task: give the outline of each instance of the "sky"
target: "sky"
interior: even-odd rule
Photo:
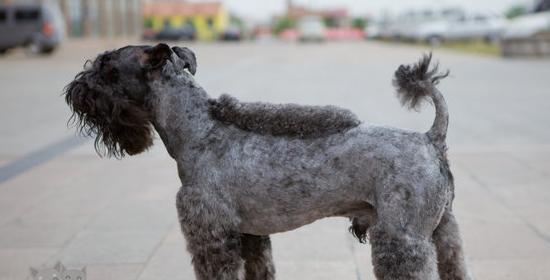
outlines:
[[[432,7],[461,7],[468,11],[475,12],[484,12],[501,13],[514,4],[531,4],[536,0],[435,0],[294,0],[294,3],[311,7],[323,8],[326,7],[347,7],[352,15],[361,15],[380,16],[383,12],[398,13],[410,9]],[[242,16],[257,20],[268,19],[274,14],[279,14],[283,12],[286,4],[286,0],[222,0],[230,11]]]

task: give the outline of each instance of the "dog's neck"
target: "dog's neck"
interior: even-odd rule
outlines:
[[[187,153],[185,149],[193,149],[189,143],[200,143],[207,135],[212,128],[214,124],[208,113],[208,96],[205,91],[193,82],[190,87],[189,84],[182,86],[170,87],[158,92],[156,100],[153,106],[153,124],[165,145],[169,154],[175,159],[184,161],[195,159],[184,158],[178,158],[184,155],[197,154],[195,153]]]

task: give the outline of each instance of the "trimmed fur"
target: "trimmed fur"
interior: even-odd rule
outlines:
[[[354,127],[358,126],[360,122],[354,114],[348,110],[339,108],[334,106],[307,106],[292,104],[246,103],[241,103],[237,99],[226,94],[222,94],[218,99],[210,99],[210,113],[214,119],[228,125],[233,125],[243,130],[261,134],[276,136],[284,136],[302,138],[314,138],[321,137],[337,133],[342,133]]]
[[[242,103],[226,95],[213,101],[190,75],[196,70],[195,57],[190,50],[160,44],[154,47],[145,46],[127,47],[101,55],[90,68],[79,74],[66,90],[66,100],[73,112],[80,129],[89,134],[97,134],[96,145],[104,145],[110,155],[119,156],[144,151],[151,143],[151,127],[155,128],[169,153],[176,162],[181,183],[176,202],[181,230],[187,241],[187,249],[191,254],[197,280],[273,279],[274,273],[269,234],[292,230],[326,217],[345,217],[352,220],[352,231],[362,242],[368,237],[371,244],[375,273],[379,279],[467,279],[458,228],[449,210],[454,196],[452,178],[445,154],[445,138],[448,121],[448,114],[445,100],[434,85],[440,79],[429,68],[430,57],[425,57],[415,66],[401,66],[397,72],[395,82],[407,105],[415,107],[422,98],[430,96],[436,109],[436,116],[432,127],[427,133],[363,124],[349,111],[330,106],[320,107]]]
[[[430,70],[432,55],[431,53],[422,57],[419,62],[413,65],[401,65],[396,71],[393,83],[397,90],[398,96],[403,106],[407,106],[408,108],[417,110],[423,100],[430,97],[435,85],[439,84],[439,81],[449,75],[449,71],[442,73],[438,73],[438,66],[437,64]]]
[[[449,71],[442,73],[438,73],[438,67],[437,63],[430,71],[430,66],[432,57],[431,53],[428,55],[424,55],[419,62],[413,65],[402,65],[397,69],[393,83],[397,90],[397,95],[403,106],[406,106],[410,109],[418,110],[422,101],[431,98],[436,110],[436,116],[433,125],[427,133],[433,144],[443,155],[446,151],[446,146],[445,142],[448,125],[448,109],[442,94],[435,87],[441,80],[449,75]]]

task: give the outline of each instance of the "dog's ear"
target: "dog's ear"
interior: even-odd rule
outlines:
[[[185,64],[183,69],[188,69],[191,74],[194,75],[196,74],[197,64],[196,57],[193,51],[185,47],[173,47],[172,49]]]
[[[163,66],[166,61],[171,59],[172,52],[169,46],[163,43],[158,44],[152,48],[145,51],[147,55],[147,60],[146,62],[149,67],[153,68],[157,68]]]
[[[93,64],[92,68],[81,72],[75,78],[64,90],[65,98],[73,113],[69,122],[74,124],[82,134],[89,136],[95,136],[95,147],[98,154],[120,158],[127,154],[132,155],[142,152],[153,144],[153,136],[149,113],[146,109],[147,107],[144,101],[133,100],[129,98],[119,82],[113,83],[118,77],[113,67],[101,61]]]

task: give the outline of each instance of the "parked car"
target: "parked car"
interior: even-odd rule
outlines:
[[[143,38],[147,40],[160,40],[173,41],[186,40],[190,41],[195,40],[196,36],[196,31],[194,27],[189,25],[186,25],[181,27],[177,27],[166,26],[162,29],[158,31],[155,31],[151,29],[146,29],[143,34]]]
[[[220,40],[225,41],[238,41],[242,39],[242,33],[241,28],[240,28],[237,26],[228,26],[220,35]]]
[[[325,27],[323,22],[320,17],[313,16],[309,16],[303,18],[299,20],[297,25],[298,37],[299,41],[313,41],[320,42],[325,40]]]
[[[476,15],[468,15],[452,19],[446,19],[426,22],[415,27],[415,29],[411,34],[411,36],[414,40],[427,42],[433,45],[437,45],[444,41],[455,41],[464,40],[483,39],[487,41],[492,42],[499,40],[506,26],[506,20],[503,18],[498,16]]]
[[[525,15],[517,18],[511,21],[508,25],[504,32],[503,37],[507,39],[510,38],[528,38],[542,32],[550,32],[550,11],[548,12],[543,12]]]
[[[519,17],[515,19],[509,24],[504,33],[501,44],[502,55],[507,57],[514,56],[550,56],[550,11],[531,14]]]
[[[464,16],[464,11],[458,8],[446,8],[442,9],[429,9],[409,11],[396,18],[387,24],[386,25],[382,33],[387,37],[399,40],[416,40],[415,34],[419,27],[425,24],[433,23],[439,21],[446,21],[455,19]]]
[[[18,47],[27,47],[32,53],[46,54],[50,54],[58,47],[64,36],[64,32],[65,28],[60,11],[52,6],[42,5],[0,5],[0,54],[5,52],[10,49]]]
[[[364,35],[366,39],[378,39],[383,37],[384,33],[385,26],[384,22],[372,20],[370,20],[367,25],[364,29]]]

